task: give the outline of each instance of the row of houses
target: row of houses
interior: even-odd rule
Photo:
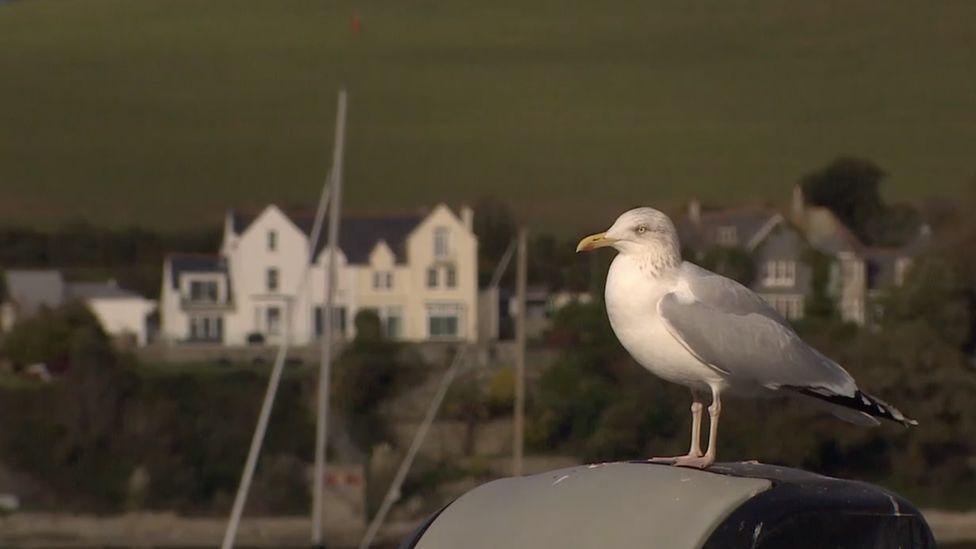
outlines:
[[[29,318],[45,307],[55,308],[70,300],[83,300],[95,314],[107,332],[136,346],[152,341],[162,344],[214,344],[231,346],[280,343],[288,332],[294,345],[314,343],[323,334],[327,268],[330,254],[323,242],[309,249],[313,217],[270,205],[256,213],[226,212],[220,249],[213,254],[172,253],[164,259],[159,303],[120,288],[115,283],[67,282],[57,270],[9,270],[4,273],[5,296],[0,301],[0,332],[7,331],[20,319]],[[477,269],[478,242],[473,232],[473,211],[466,206],[456,212],[442,204],[413,215],[343,217],[340,224],[340,237],[336,253],[336,287],[332,318],[337,337],[354,337],[356,315],[365,309],[377,312],[387,336],[397,340],[472,342],[479,339]],[[311,265],[303,282],[306,265]]]
[[[868,247],[827,208],[807,205],[800,186],[794,186],[789,216],[770,208],[758,206],[704,210],[697,200],[692,200],[676,224],[690,260],[702,260],[708,251],[723,248],[734,248],[746,251],[752,259],[755,269],[751,287],[788,319],[799,320],[805,316],[808,300],[814,291],[814,268],[810,251],[817,252],[830,261],[826,291],[835,301],[840,317],[845,321],[863,325],[877,319],[882,312],[880,298],[887,289],[901,285],[913,260],[930,245],[932,236],[928,225],[922,225],[914,238],[901,247]]]
[[[226,212],[220,249],[212,254],[171,253],[164,259],[159,304],[118,287],[115,283],[69,283],[56,271],[6,271],[7,299],[0,304],[0,332],[44,306],[55,307],[70,299],[85,300],[109,333],[143,346],[152,339],[164,345],[189,344],[243,345],[280,343],[288,332],[294,345],[308,345],[322,337],[329,253],[323,242],[310,250],[313,217],[270,205],[255,213]],[[477,283],[478,240],[473,231],[473,211],[468,207],[455,211],[443,204],[413,215],[344,217],[340,224],[340,237],[336,253],[336,287],[332,326],[340,338],[355,336],[354,318],[362,310],[377,313],[387,336],[397,340],[471,342],[497,339],[506,311],[498,292],[479,290]],[[925,225],[909,243],[896,249],[865,246],[829,209],[806,205],[800,186],[796,186],[788,215],[763,205],[705,210],[696,199],[675,219],[688,260],[702,262],[715,249],[737,249],[745,252],[755,267],[750,286],[789,320],[802,319],[815,286],[811,250],[829,260],[828,290],[843,320],[863,325],[881,315],[879,298],[887,288],[902,284],[913,259],[928,246],[932,235]],[[559,300],[544,288],[533,290],[526,312],[534,336],[545,332],[553,306]],[[311,265],[303,292],[300,288],[306,265]]]

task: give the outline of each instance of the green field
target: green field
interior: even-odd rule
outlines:
[[[329,164],[336,88],[347,85],[351,100],[347,177],[349,205],[355,210],[390,210],[441,200],[456,202],[492,195],[508,199],[552,232],[602,224],[613,213],[636,202],[672,206],[695,194],[712,201],[785,200],[790,185],[801,175],[843,153],[871,157],[891,173],[887,193],[896,199],[953,195],[976,175],[976,2],[828,2],[732,1],[712,4],[639,0],[420,1],[86,0],[20,0],[0,5],[0,223],[49,227],[80,216],[108,225],[140,224],[167,229],[217,224],[223,208],[266,203],[311,204]],[[355,36],[351,22],[358,9],[363,31]]]

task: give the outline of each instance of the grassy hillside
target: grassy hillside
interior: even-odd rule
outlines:
[[[215,224],[227,205],[311,203],[328,167],[336,89],[345,83],[351,93],[347,198],[354,209],[390,209],[439,200],[460,201],[493,194],[518,203],[552,230],[604,224],[612,213],[635,203],[674,204],[694,194],[716,201],[783,200],[796,177],[842,153],[870,156],[891,172],[889,194],[903,198],[952,194],[976,173],[976,2],[826,2],[728,1],[712,7],[660,0],[566,1],[380,0],[372,2],[332,1],[22,0],[0,5],[0,221],[48,226],[79,216],[112,226],[134,223],[169,228]],[[358,9],[363,31],[355,36],[351,22]]]

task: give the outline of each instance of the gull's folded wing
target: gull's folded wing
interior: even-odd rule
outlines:
[[[738,283],[687,263],[683,266],[677,290],[664,296],[658,304],[658,311],[673,336],[702,362],[742,382],[751,382],[770,389],[783,387],[806,388],[853,397],[857,391],[856,383],[844,369],[803,342],[781,316],[756,294]]]

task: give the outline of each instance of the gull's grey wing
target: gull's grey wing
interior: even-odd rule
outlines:
[[[844,369],[802,341],[783,319],[759,296],[737,283],[686,263],[682,268],[677,290],[664,296],[658,304],[658,311],[673,336],[701,361],[739,381],[748,381],[772,389],[783,387],[812,388],[836,394],[853,396],[857,390],[855,382]]]
[[[730,313],[747,314],[754,313],[768,318],[783,326],[789,326],[788,322],[772,307],[758,295],[738,282],[711,272],[691,263],[685,262],[681,266],[680,279],[687,283],[696,300],[709,304],[720,306],[722,310]]]

